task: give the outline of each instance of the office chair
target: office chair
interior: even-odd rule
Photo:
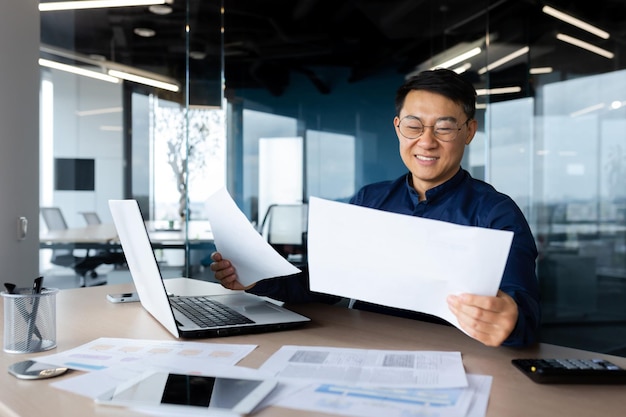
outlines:
[[[95,255],[100,257],[104,264],[110,264],[116,266],[120,265],[124,265],[126,261],[121,249],[117,250],[110,249],[100,249],[95,251]],[[86,212],[81,212],[84,219],[88,226],[91,225],[98,225],[103,224],[97,212],[88,211]]]
[[[94,269],[104,263],[108,263],[106,259],[98,255],[92,257],[88,252],[83,256],[76,256],[73,248],[54,248],[52,251],[51,263],[58,266],[72,268],[81,280],[81,286],[87,286],[86,276],[88,276],[93,279],[97,278],[98,274]],[[64,230],[68,228],[66,221],[59,207],[41,207],[40,211],[48,229],[52,231],[59,230]],[[99,285],[106,284],[106,281],[97,283]]]
[[[97,212],[81,212],[85,220],[88,225],[93,225],[100,224],[102,223],[100,218]]]
[[[49,231],[64,230],[68,228],[61,211],[58,207],[41,207],[40,211]],[[78,263],[78,257],[74,256],[72,249],[52,249],[51,263],[60,266],[73,268]]]
[[[270,205],[264,217],[259,230],[269,244],[277,250],[281,255],[295,264],[306,264],[306,248],[308,221],[308,204],[302,203],[300,204],[274,204]]]

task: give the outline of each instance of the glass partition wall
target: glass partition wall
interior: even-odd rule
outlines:
[[[172,70],[158,74],[181,86],[177,93],[128,81],[115,84],[65,74],[42,66],[42,206],[61,205],[71,226],[81,226],[80,211],[94,210],[110,222],[106,201],[111,198],[137,198],[145,217],[159,229],[188,229],[192,221],[206,221],[205,202],[210,192],[224,183],[243,212],[259,227],[270,205],[306,203],[311,195],[344,202],[364,184],[395,178],[405,173],[393,127],[395,90],[408,75],[443,64],[463,73],[476,86],[479,130],[464,157],[463,168],[514,198],[526,216],[535,236],[539,252],[537,271],[541,286],[543,310],[542,341],[626,356],[626,64],[623,58],[626,29],[618,17],[626,13],[626,4],[609,0],[587,5],[569,2],[464,1],[382,2],[355,1],[332,5],[327,2],[233,1],[175,1],[166,3],[175,13],[158,17],[166,22],[183,12],[186,24],[174,23],[180,37],[177,49],[159,39],[160,28],[153,39],[159,47],[152,62],[139,64],[149,49],[150,38],[123,37],[124,17],[109,11],[111,30],[106,60],[152,72],[166,64]],[[183,266],[185,275],[205,279],[209,245],[193,246],[190,233],[178,250],[156,247],[162,265]],[[79,181],[57,184],[58,170],[68,164],[75,167],[93,159],[93,190],[76,190]],[[72,11],[76,33],[85,37],[83,12]],[[91,50],[72,37],[74,53],[89,57]],[[42,11],[42,58],[51,45],[44,44],[46,17]],[[138,45],[132,54],[115,49],[132,42]],[[80,178],[92,178],[88,163]],[[132,13],[153,13],[145,5]],[[563,18],[562,11],[576,19]]]
[[[96,212],[104,225],[111,225],[108,199],[134,198],[139,203],[164,273],[188,276],[198,272],[199,261],[214,249],[210,238],[205,238],[209,229],[203,204],[207,194],[225,181],[225,120],[223,106],[222,16],[219,2],[177,1],[155,1],[153,5],[129,5],[121,7],[84,8],[91,2],[71,2],[66,10],[48,10],[52,2],[40,2],[42,91],[41,122],[41,206],[59,207],[65,218],[66,227],[91,238],[81,242],[48,242],[48,228],[43,224],[41,269],[49,274],[72,274],[71,265],[57,265],[55,254],[60,244],[70,247],[74,256],[79,258],[110,248],[109,240],[115,239],[110,227],[102,229],[79,230],[86,226],[82,212]],[[107,282],[107,275],[116,264],[103,263],[81,280],[83,285],[98,285]],[[194,236],[190,236],[189,222],[194,222]]]

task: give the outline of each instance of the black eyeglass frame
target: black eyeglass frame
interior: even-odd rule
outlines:
[[[450,139],[443,139],[438,137],[437,133],[435,129],[436,124],[429,126],[425,125],[420,119],[416,117],[411,115],[407,115],[400,119],[397,126],[401,135],[405,138],[411,140],[419,139],[425,132],[427,127],[433,128],[433,135],[438,141],[447,142],[451,142],[455,140],[458,136],[458,132],[463,128],[463,126],[469,124],[467,123],[473,119],[469,116],[466,121],[459,126],[457,123],[457,129],[456,133],[454,137]],[[405,135],[402,130],[401,125],[403,120],[407,119],[407,118],[418,121],[422,126],[422,130],[420,134],[414,137],[410,137]]]

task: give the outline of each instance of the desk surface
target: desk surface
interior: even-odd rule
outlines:
[[[564,415],[569,417],[610,416],[621,415],[626,409],[626,386],[575,386],[535,384],[511,365],[510,360],[517,357],[539,357],[606,358],[626,368],[625,358],[543,344],[528,349],[489,348],[470,338],[455,328],[348,309],[341,307],[311,304],[290,307],[312,319],[312,323],[298,329],[271,333],[208,339],[202,339],[207,342],[255,344],[259,347],[239,363],[244,366],[257,368],[283,345],[314,345],[357,348],[412,350],[461,351],[466,372],[494,376],[487,413],[488,417],[543,416],[549,417]],[[145,339],[173,340],[169,333],[136,303],[113,304],[106,301],[106,293],[130,291],[133,284],[113,285],[59,291],[57,302],[57,330],[58,346],[56,350],[35,354],[15,354],[1,353],[0,362],[5,371],[10,364],[33,357],[73,348],[102,336]],[[66,417],[81,416],[125,416],[136,415],[128,411],[95,405],[91,399],[50,387],[50,383],[59,379],[32,381],[19,380],[5,372],[0,372],[0,416],[27,416],[62,415]],[[269,407],[254,416],[320,416],[316,413]],[[195,281],[193,285],[199,288],[210,283]],[[60,378],[67,378],[77,375],[75,371]],[[167,280],[187,283],[194,280]]]

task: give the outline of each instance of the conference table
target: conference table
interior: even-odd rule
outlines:
[[[541,416],[551,417],[558,416],[579,417],[624,415],[626,408],[626,385],[537,385],[511,365],[511,359],[520,357],[563,358],[604,358],[626,368],[625,358],[545,344],[538,344],[529,348],[487,347],[469,337],[454,327],[434,324],[350,309],[345,307],[312,303],[286,306],[311,318],[311,322],[299,328],[275,332],[198,340],[209,343],[252,344],[259,346],[237,365],[257,368],[283,345],[315,346],[396,350],[460,351],[465,369],[467,373],[493,376],[493,380],[486,415],[490,417]],[[106,300],[106,294],[134,290],[132,283],[106,286],[61,290],[57,297],[57,347],[51,351],[32,354],[12,354],[1,352],[0,361],[5,370],[12,363],[74,348],[101,337],[129,338],[151,340],[176,340],[137,303],[113,304]],[[62,416],[66,417],[107,416],[129,416],[140,415],[131,410],[97,405],[89,398],[49,386],[52,382],[82,374],[78,371],[72,371],[60,377],[34,381],[20,380],[5,372],[0,372],[0,416]],[[178,294],[214,293],[228,291],[213,283],[184,278],[165,279],[167,289]],[[329,415],[272,406],[261,410],[254,416],[327,416]]]
[[[49,230],[40,232],[40,248],[57,248],[70,246],[76,249],[84,249],[105,248],[113,246],[119,246],[119,241],[114,223],[104,223],[70,228],[62,230]],[[153,247],[160,248],[183,249],[185,245],[200,246],[213,242],[213,236],[209,222],[202,220],[193,220],[188,223],[187,230],[183,227],[171,227],[167,221],[146,221],[146,227]]]
[[[212,230],[209,222],[205,220],[192,220],[187,223],[187,228],[176,225],[172,226],[169,221],[145,221],[145,223],[153,249],[176,250],[188,250],[188,256],[181,257],[184,274],[190,276],[194,271],[194,265],[198,266],[206,256],[215,249]],[[93,250],[116,251],[120,250],[121,246],[114,223],[102,223],[70,228],[62,230],[40,231],[40,249],[64,249],[69,250],[80,249],[89,251]]]

